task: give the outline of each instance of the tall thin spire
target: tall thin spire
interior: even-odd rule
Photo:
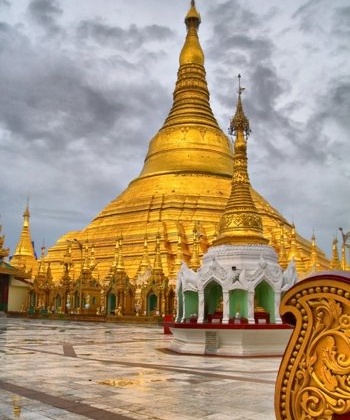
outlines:
[[[309,270],[313,271],[311,272],[316,272],[318,269],[318,258],[317,253],[316,238],[314,232],[313,233],[311,241],[311,252],[309,264]]]
[[[338,239],[335,237],[332,243],[332,261],[331,259],[330,269],[335,270],[340,270],[341,268],[341,262],[339,258],[338,243]]]
[[[282,223],[280,226],[280,238],[279,245],[280,243],[279,254],[279,263],[282,268],[282,269],[286,269],[288,265],[288,258],[285,246],[285,242],[284,227]]]
[[[118,238],[118,257],[116,269],[118,271],[124,271],[125,269],[124,265],[123,252],[123,236],[121,233]]]
[[[235,134],[232,183],[231,194],[220,222],[218,238],[213,241],[213,245],[230,244],[267,244],[268,240],[263,235],[262,219],[256,207],[251,194],[251,187],[249,179],[247,161],[247,138],[250,133],[249,121],[244,113],[241,98],[242,93],[244,90],[240,84],[241,75],[238,75],[238,100],[235,114],[230,123],[229,132],[231,135]]]
[[[178,226],[177,239],[176,254],[175,258],[175,262],[173,268],[173,274],[176,275],[177,275],[178,272],[184,259],[183,251],[182,246],[182,236]]]
[[[5,236],[3,235],[1,235],[2,227],[1,223],[0,226],[0,266],[4,258],[8,257],[9,253],[9,249],[7,247],[6,249],[3,247],[4,245],[5,240]]]
[[[198,222],[196,222],[193,231],[193,243],[192,254],[190,262],[190,268],[196,270],[200,267],[199,248],[199,237],[198,226]]]
[[[290,263],[293,259],[295,263],[297,268],[298,269],[302,272],[306,271],[305,270],[305,266],[304,262],[301,257],[301,254],[299,249],[298,244],[296,233],[295,225],[296,224],[292,223],[292,227],[290,235],[290,245],[288,255],[288,260]]]
[[[30,217],[29,206],[28,201],[25,210],[23,214],[23,224],[21,234],[10,264],[18,268],[25,269],[26,271],[31,269],[35,260],[36,260],[35,253],[31,237],[30,230]]]
[[[156,242],[155,257],[153,267],[153,271],[163,272],[160,250],[160,235],[158,231],[156,238]]]
[[[151,265],[148,249],[148,241],[147,232],[144,237],[143,253],[140,264],[138,269],[138,273],[143,273],[152,266]]]

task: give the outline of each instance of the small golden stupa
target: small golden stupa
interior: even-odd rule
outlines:
[[[93,275],[101,284],[114,272],[123,272],[134,284],[141,276],[147,283],[147,272],[160,273],[170,285],[175,285],[177,273],[183,260],[190,268],[197,269],[202,256],[213,243],[220,244],[219,231],[226,232],[224,227],[219,228],[220,220],[230,196],[233,167],[233,148],[230,140],[217,123],[211,108],[204,64],[204,54],[200,44],[198,34],[201,19],[193,0],[185,19],[187,35],[179,57],[179,66],[171,110],[161,128],[149,143],[149,148],[140,175],[129,184],[125,191],[112,200],[83,230],[65,233],[49,251],[47,257],[54,283],[61,281],[69,260],[69,275],[72,280],[77,279],[82,272],[94,267]],[[278,254],[280,266],[284,269],[293,258],[300,279],[311,270],[329,269],[330,262],[316,244],[301,237],[293,226],[256,191],[248,184],[257,214],[253,215],[256,221],[261,221],[262,234],[255,234],[253,224],[251,230],[239,233],[244,237],[273,246]]]

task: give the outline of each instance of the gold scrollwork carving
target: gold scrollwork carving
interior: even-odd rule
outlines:
[[[334,414],[340,415],[350,412],[350,274],[343,272],[329,272],[312,276],[298,283],[290,289],[282,299],[280,310],[282,317],[289,313],[294,314],[296,321],[296,325],[283,357],[276,382],[275,403],[276,416],[278,420],[332,420]]]

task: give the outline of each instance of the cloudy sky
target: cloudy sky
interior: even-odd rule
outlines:
[[[0,155],[1,175],[0,215],[7,246],[14,251],[22,226],[22,215],[29,195],[32,235],[38,252],[43,243],[50,248],[65,231],[83,228],[140,173],[150,140],[161,126],[170,109],[177,74],[179,54],[186,35],[184,20],[191,0],[0,0]],[[253,133],[249,140],[249,168],[252,185],[308,239],[315,233],[318,245],[330,256],[332,240],[340,227],[350,231],[350,4],[348,0],[244,0],[197,0],[196,5],[203,18],[199,33],[206,60],[207,79],[214,113],[225,133],[236,104],[237,74],[241,74],[245,88],[244,105]]]

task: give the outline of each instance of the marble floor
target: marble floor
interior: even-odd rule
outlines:
[[[219,420],[275,420],[273,405],[274,385],[280,361],[279,357],[263,358],[238,358],[185,355],[173,353],[168,350],[172,335],[163,334],[163,328],[157,325],[135,325],[18,319],[2,317],[0,321],[0,419],[45,420],[49,419],[70,420],[96,419],[105,420],[151,419],[156,420],[192,420],[196,419]]]

